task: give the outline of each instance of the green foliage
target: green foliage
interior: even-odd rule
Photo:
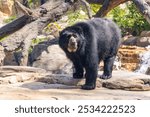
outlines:
[[[52,22],[54,23],[50,23],[44,28],[44,32],[53,32],[53,30],[54,28],[58,30],[62,30],[61,26],[56,22]]]
[[[84,11],[80,10],[77,11],[73,13],[68,13],[68,24],[71,25],[77,22],[82,21],[86,19],[87,19],[87,17],[86,12],[84,15]]]
[[[5,22],[3,23],[9,23],[17,18],[15,17],[17,16],[11,16],[3,21]]]
[[[36,45],[40,43],[41,42],[46,41],[44,40],[49,40],[45,37],[39,37],[37,38],[32,40],[32,45]]]
[[[97,4],[92,4],[90,5],[92,10],[93,14],[96,14],[98,10],[99,10],[101,6]]]
[[[35,7],[39,6],[40,2],[40,0],[28,0],[29,6],[31,8],[37,8]]]
[[[119,25],[122,30],[122,33],[125,34],[127,33],[131,34],[136,33],[135,35],[139,35],[141,31],[146,30],[150,30],[150,26],[149,24],[138,11],[133,3],[129,2],[130,3],[127,3],[125,8],[117,7],[111,11],[108,15],[108,17],[110,17]]]
[[[7,38],[9,36],[4,36],[6,37],[0,38],[0,42],[1,42]]]

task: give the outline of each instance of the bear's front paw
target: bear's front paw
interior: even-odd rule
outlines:
[[[95,89],[95,85],[94,84],[92,85],[88,85],[84,84],[86,85],[82,85],[81,89],[87,90],[91,90]]]
[[[82,79],[83,77],[83,73],[73,73],[73,78],[76,79]]]
[[[104,75],[104,74],[100,76],[100,78],[106,80],[111,78],[113,76],[111,75]]]

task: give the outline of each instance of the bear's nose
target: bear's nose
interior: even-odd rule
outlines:
[[[74,38],[70,38],[69,43],[71,44],[69,45],[75,46],[76,44],[76,39]]]
[[[73,46],[75,46],[76,42],[71,42],[70,44]]]

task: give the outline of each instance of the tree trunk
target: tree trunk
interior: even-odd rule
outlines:
[[[7,35],[10,34],[7,38],[6,36],[6,39],[2,41],[1,40],[1,44],[5,49],[5,51],[10,51],[8,52],[14,51],[18,49],[22,49],[22,57],[20,65],[27,65],[28,56],[28,52],[29,48],[31,45],[32,39],[36,38],[39,33],[41,33],[41,32],[45,26],[51,22],[57,21],[62,15],[71,9],[73,3],[69,0],[68,2],[64,2],[67,0],[52,0],[44,4],[39,8],[33,11],[27,10],[29,9],[24,9],[23,5],[19,7],[27,14],[19,18],[11,23],[1,28],[0,29],[0,38],[2,38]],[[11,34],[9,33],[13,33]],[[17,32],[14,32],[15,31]]]
[[[148,3],[144,0],[133,0],[133,1],[138,9],[139,9],[140,12],[149,23],[150,23],[150,7]],[[146,1],[150,2],[148,0]]]
[[[111,10],[117,6],[128,1],[132,1],[130,0],[86,0],[88,3],[93,4],[98,4],[102,5],[102,6],[96,14],[96,15],[93,16],[97,17],[103,17]],[[149,7],[150,1],[148,0],[132,0],[133,2],[139,10],[141,14],[142,14],[145,18],[150,24],[150,5]]]
[[[103,17],[111,10],[119,5],[128,1],[130,0],[104,0],[104,1],[101,8],[99,10],[96,14],[95,17]]]
[[[1,28],[0,29],[0,39],[8,35],[9,34],[10,34],[16,31],[26,25],[29,21],[30,17],[26,15],[23,16],[10,23],[6,25]]]

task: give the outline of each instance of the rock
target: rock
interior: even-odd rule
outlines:
[[[134,71],[138,68],[141,61],[141,59],[139,55],[143,53],[149,51],[145,48],[134,46],[123,46],[119,49],[119,53],[121,56],[121,67],[126,69],[130,71]]]
[[[8,80],[8,83],[13,84],[17,83],[19,81],[16,79],[19,79],[15,76],[6,77],[10,80]]]
[[[148,74],[148,69],[150,65],[150,51],[148,47],[147,49],[149,50],[145,52],[140,54],[140,61],[141,59],[139,67],[136,71],[136,72],[146,74]]]
[[[101,84],[103,84],[103,88],[104,87],[112,89],[119,89],[133,91],[146,91],[150,90],[150,79],[146,79],[148,80],[147,83],[144,83],[143,79],[127,79],[129,80],[121,79],[116,79],[118,80],[110,81],[105,81]]]
[[[82,90],[80,89],[80,85],[81,85],[85,82],[84,79],[73,79],[70,75],[56,74],[46,73],[42,73],[26,72],[26,70],[22,71],[18,71],[19,67],[20,66],[16,66],[16,69],[12,70],[12,67],[8,68],[10,69],[0,70],[0,99],[55,99],[59,100],[66,99],[68,100],[73,99],[105,99],[113,99],[117,100],[122,99],[132,99],[137,100],[150,99],[150,76],[142,74],[135,73],[124,71],[115,71],[113,72],[113,76],[111,79],[107,80],[103,80],[97,79],[97,88],[94,90],[88,91]],[[18,75],[20,78],[19,74],[28,79],[26,80],[17,79]],[[37,68],[30,68],[24,68],[25,69],[35,69]],[[2,82],[2,78],[4,82],[4,78],[6,83]],[[28,75],[30,77],[25,77]],[[23,68],[22,66],[21,69],[23,69]],[[3,71],[2,75],[1,73]]]
[[[0,84],[15,84],[21,82],[29,81],[29,80],[31,81],[39,78],[40,77],[42,77],[42,74],[46,74],[46,71],[43,69],[30,67],[24,66],[3,66],[1,67],[0,68]],[[40,75],[41,73],[41,76]]]
[[[31,63],[33,67],[36,67],[44,69],[50,71],[54,73],[71,73],[72,71],[72,65],[71,63],[67,58],[65,54],[60,48],[58,45],[51,45],[49,46],[48,44],[42,43],[38,45],[33,49],[33,50],[30,56],[31,58]]]
[[[18,64],[15,57],[13,52],[5,52],[4,65],[13,65],[11,66],[15,65],[14,66],[18,65]]]
[[[129,38],[123,41],[123,45],[136,46],[138,37],[129,37]]]
[[[146,47],[146,46],[150,45],[150,31],[143,31],[140,36],[136,37],[132,37],[134,36],[127,38],[129,39],[125,39],[123,42],[123,45],[136,46],[142,47]]]
[[[13,13],[13,1],[11,0],[1,0],[0,3],[0,11],[8,15],[12,15]]]
[[[142,31],[140,35],[142,37],[150,37],[150,31]]]
[[[141,37],[137,39],[137,44],[136,45],[140,47],[145,47],[149,45],[150,45],[150,37]]]
[[[51,23],[45,28],[44,29],[42,32],[46,35],[52,35],[56,38],[60,37],[59,36],[59,29],[62,28],[58,25],[60,24],[55,23]]]
[[[149,66],[146,72],[147,75],[150,75],[150,68]]]
[[[1,67],[4,63],[4,61],[5,55],[3,46],[0,46],[0,65]]]

